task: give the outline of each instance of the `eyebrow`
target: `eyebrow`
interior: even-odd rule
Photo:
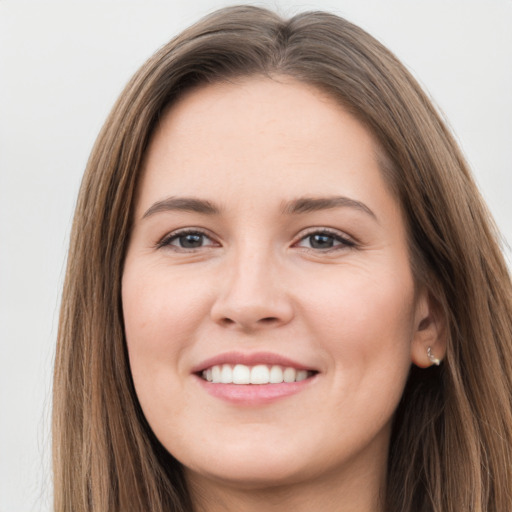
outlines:
[[[172,211],[181,211],[205,214],[208,215],[215,215],[220,213],[219,208],[209,201],[201,199],[188,197],[168,197],[168,198],[155,202],[144,214],[141,218],[146,218],[157,213]]]
[[[316,198],[312,197],[301,197],[284,203],[282,209],[282,213],[287,215],[300,214],[342,207],[354,208],[367,214],[376,220],[377,218],[373,211],[366,205],[359,201],[342,196]],[[170,197],[156,202],[143,214],[142,218],[146,218],[157,213],[172,211],[181,211],[211,215],[216,215],[220,213],[220,209],[210,201],[202,199],[190,197]]]
[[[312,197],[303,197],[285,203],[282,210],[284,214],[299,214],[312,212],[335,208],[343,207],[354,208],[367,214],[377,221],[377,217],[373,211],[364,203],[344,196],[333,196],[331,197],[322,197],[318,198]]]

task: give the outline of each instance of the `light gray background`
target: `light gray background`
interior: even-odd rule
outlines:
[[[96,135],[113,102],[130,76],[154,50],[183,28],[211,10],[232,3],[214,0],[160,1],[40,1],[0,0],[0,512],[49,511],[51,502],[49,425],[51,377],[60,293],[71,219],[81,175]],[[322,0],[299,2],[283,1],[257,2],[290,15],[302,10],[323,9],[334,11],[361,25],[391,48],[406,63],[445,114],[475,172],[476,178],[507,241],[512,241],[512,88],[512,0],[375,0]]]

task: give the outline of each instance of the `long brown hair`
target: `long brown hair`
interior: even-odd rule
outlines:
[[[411,75],[386,48],[358,27],[334,15],[320,12],[304,13],[286,20],[262,8],[243,6],[219,10],[182,33],[154,55],[130,81],[109,116],[95,144],[83,179],[74,220],[61,312],[55,370],[53,419],[55,508],[57,512],[186,511],[192,509],[180,465],[156,440],[140,409],[132,383],[124,338],[120,286],[139,171],[148,142],[161,114],[179,95],[195,86],[252,75],[285,75],[327,91],[372,131],[384,151],[383,171],[404,211],[408,228],[412,267],[417,281],[427,285],[448,325],[447,354],[442,366],[425,370],[413,367],[395,418],[389,456],[386,510],[397,512],[503,512],[512,508],[512,283],[499,246],[498,234],[457,146],[437,112]]]

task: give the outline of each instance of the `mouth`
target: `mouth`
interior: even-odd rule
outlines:
[[[272,365],[264,364],[248,365],[237,363],[239,364],[216,364],[202,370],[196,374],[205,381],[214,384],[258,385],[290,383],[301,382],[314,376],[317,372],[313,370],[309,370],[276,364]]]
[[[220,354],[200,363],[191,370],[203,390],[214,397],[238,406],[263,406],[296,394],[308,389],[318,381],[319,370],[293,360],[283,355],[270,352],[262,352],[252,353],[237,351]]]

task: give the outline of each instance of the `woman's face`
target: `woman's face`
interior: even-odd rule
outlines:
[[[370,473],[385,466],[392,415],[400,399],[412,359],[424,363],[421,321],[429,314],[425,295],[414,290],[402,211],[385,184],[378,163],[378,147],[368,131],[332,99],[313,88],[295,81],[252,78],[235,83],[205,86],[186,95],[165,114],[149,146],[139,190],[133,230],[126,259],[122,287],[123,308],[130,365],[138,398],[149,424],[164,447],[185,465],[188,477],[257,486]]]

